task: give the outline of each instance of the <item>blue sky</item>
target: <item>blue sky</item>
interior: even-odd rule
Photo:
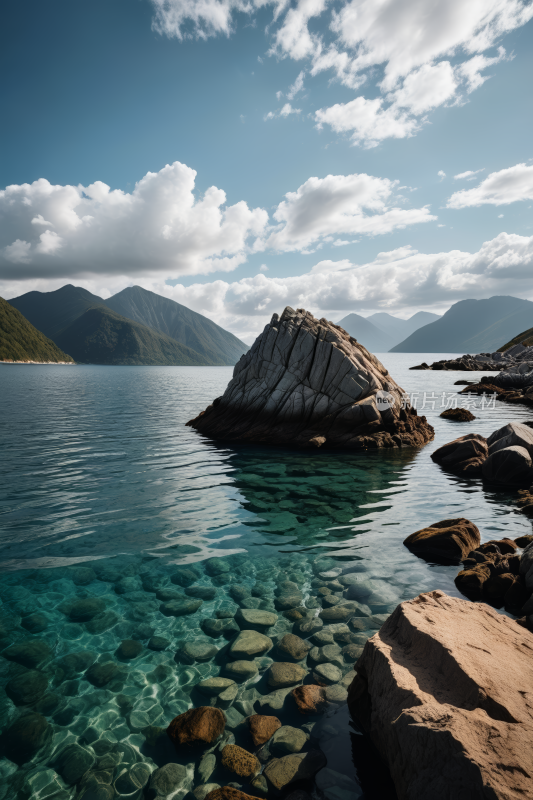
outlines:
[[[351,310],[367,314],[383,309],[404,317],[420,309],[442,311],[458,299],[505,294],[533,297],[533,174],[531,77],[533,64],[531,4],[520,0],[434,0],[379,0],[266,2],[253,0],[94,0],[89,4],[62,0],[22,2],[3,3],[0,48],[3,116],[0,209],[0,294],[9,298],[37,288],[46,291],[70,282],[105,296],[136,283],[162,293],[211,317],[250,342],[271,314],[287,304],[302,305],[336,320]]]

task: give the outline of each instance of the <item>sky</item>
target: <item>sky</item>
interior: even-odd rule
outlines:
[[[405,318],[422,309],[441,313],[457,300],[506,294],[533,299],[533,103],[533,2],[527,0],[228,0],[17,0],[5,0],[0,11],[0,84],[2,116],[0,131],[0,295],[9,299],[33,290],[52,291],[69,282],[105,298],[134,284],[168,297],[206,315],[250,344],[273,314],[290,304],[337,321],[348,313],[388,312]]]

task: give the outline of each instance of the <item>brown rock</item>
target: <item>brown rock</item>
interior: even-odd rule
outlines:
[[[259,761],[255,756],[244,749],[236,745],[228,744],[223,749],[221,763],[223,767],[229,771],[234,773],[243,778],[249,778],[259,773],[261,769],[261,765]]]
[[[306,670],[296,664],[288,662],[275,662],[269,667],[268,674],[268,684],[275,689],[280,689],[292,686],[302,681],[306,674]]]
[[[268,741],[277,729],[278,730],[281,726],[281,722],[277,717],[257,714],[249,717],[248,722],[252,739],[255,746],[258,746]]]
[[[483,587],[485,582],[490,578],[491,572],[488,566],[480,564],[476,567],[459,572],[454,581],[459,591],[471,600],[480,600],[483,595]]]
[[[509,554],[511,555],[515,553],[518,547],[515,541],[508,538],[503,538],[499,540],[492,540],[488,543],[497,545],[499,549],[502,554]]]
[[[277,648],[281,656],[282,656],[286,659],[291,659],[295,661],[299,661],[306,657],[307,653],[311,648],[311,644],[305,640],[294,634],[289,633],[284,635],[277,645]]]
[[[339,326],[324,319],[317,320],[306,310],[286,307],[281,316],[275,314],[250,349],[235,366],[232,379],[223,395],[187,424],[203,434],[219,440],[261,442],[286,446],[362,449],[386,447],[422,446],[433,438],[434,432],[425,417],[419,417],[415,409],[403,402],[404,393],[377,358]]]
[[[511,588],[517,579],[515,576],[509,573],[505,573],[503,574],[493,575],[485,582],[483,587],[485,596],[488,601],[500,606],[503,605],[505,595]]]
[[[520,548],[524,548],[528,546],[532,541],[533,543],[533,535],[526,535],[518,537],[514,540],[516,545]]]
[[[475,474],[481,471],[481,466],[488,457],[488,446],[485,437],[472,433],[458,438],[437,449],[431,456],[432,460],[448,470],[460,474]]]
[[[311,778],[321,769],[326,765],[326,759],[321,750],[312,750],[304,754],[301,753],[288,755],[281,758],[275,758],[268,762],[263,772],[270,784],[272,784],[278,792],[288,785],[294,782]]]
[[[468,409],[462,408],[452,408],[446,410],[440,414],[440,417],[454,421],[461,422],[466,422],[475,420],[476,418]]]
[[[294,688],[291,693],[297,706],[298,710],[301,714],[318,714],[323,712],[327,704],[325,688],[317,685],[305,685]]]
[[[215,741],[225,728],[225,719],[221,710],[214,707],[197,707],[189,710],[173,719],[167,729],[167,734],[177,749],[181,745],[210,744]]]
[[[234,788],[229,786],[225,786],[212,791],[207,794],[204,800],[228,800],[256,800],[258,799]]]
[[[513,584],[509,587],[504,596],[503,600],[506,610],[517,612],[526,602],[529,596],[529,593],[521,580],[515,578]]]
[[[404,540],[404,545],[413,552],[428,559],[442,561],[446,563],[457,563],[467,556],[469,552],[476,549],[480,543],[480,534],[478,528],[469,520],[462,518],[444,520],[412,534]]]
[[[447,800],[458,798],[512,800],[530,797],[533,778],[533,705],[528,701],[533,683],[533,635],[485,604],[474,604],[434,591],[400,604],[382,627],[366,644],[357,666],[357,675],[350,687],[348,703],[352,714],[367,731],[389,767],[400,800]]]

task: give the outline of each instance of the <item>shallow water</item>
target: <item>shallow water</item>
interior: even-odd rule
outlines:
[[[231,375],[231,368],[2,366],[1,370],[0,421],[3,458],[0,468],[0,596],[2,600],[0,683],[0,725],[4,731],[21,716],[38,711],[48,722],[39,751],[22,755],[4,749],[0,767],[0,798],[92,798],[87,776],[67,781],[59,753],[71,742],[84,747],[80,759],[121,758],[113,770],[130,775],[133,761],[154,768],[177,758],[164,739],[152,747],[149,726],[163,727],[189,707],[210,702],[194,687],[207,677],[226,674],[227,639],[209,637],[199,624],[222,608],[255,607],[278,614],[278,622],[266,632],[275,641],[292,629],[277,598],[282,581],[292,581],[313,615],[319,605],[316,576],[329,568],[356,569],[362,580],[356,618],[369,622],[352,628],[349,638],[338,643],[360,648],[398,602],[435,587],[457,596],[453,581],[458,567],[428,564],[409,553],[401,544],[408,534],[443,518],[466,516],[479,526],[484,540],[530,533],[530,521],[516,511],[512,493],[486,491],[479,479],[464,480],[442,472],[429,458],[436,447],[471,430],[486,435],[511,420],[529,419],[528,408],[501,404],[478,411],[474,422],[459,424],[440,419],[442,395],[461,389],[452,383],[478,374],[408,371],[409,365],[435,359],[423,354],[386,354],[380,357],[404,390],[418,393],[418,404],[435,428],[435,441],[422,450],[349,453],[301,452],[264,447],[216,445],[183,424],[223,391]],[[312,732],[309,747],[319,741],[330,762],[318,783],[328,800],[377,796],[377,785],[352,764],[345,706],[333,703]],[[271,689],[266,684],[266,661],[257,660],[260,674],[239,685],[238,697],[227,714],[238,743],[250,748],[240,723]],[[165,587],[188,599],[190,613],[175,617],[163,608]],[[115,674],[102,686],[87,678],[91,659],[114,665]],[[186,642],[209,643],[221,651],[202,663],[182,651]],[[191,588],[171,580],[183,565],[192,565],[199,575]],[[141,642],[141,653],[130,660],[116,652],[126,638]],[[73,601],[97,599],[91,618],[73,608]],[[232,774],[215,771],[209,782],[243,781]],[[300,724],[287,704],[279,714],[284,724]],[[354,661],[346,655],[340,659],[340,673],[349,674]],[[197,771],[178,797],[202,783]],[[163,650],[151,649],[153,635],[168,641]],[[78,662],[64,657],[76,653],[90,653]],[[126,792],[119,780],[115,796],[134,796]],[[283,661],[274,649],[267,656]],[[20,643],[30,647],[7,650]]]

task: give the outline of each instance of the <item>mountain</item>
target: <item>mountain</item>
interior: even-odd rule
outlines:
[[[456,303],[438,320],[420,328],[399,344],[392,348],[391,352],[436,353],[440,352],[457,353],[468,353],[493,352],[515,336],[517,330],[526,330],[533,326],[533,302],[503,295],[484,300],[466,300]]]
[[[170,366],[197,365],[208,366],[213,365],[207,358],[167,336],[122,316],[104,306],[96,306],[87,310],[62,332],[56,336],[55,340],[60,347],[68,348],[78,362],[95,364],[116,365],[166,365]]]
[[[419,311],[406,320],[395,317],[393,315],[383,312],[379,312],[372,315],[367,318],[375,325],[394,339],[394,345],[406,338],[419,328],[439,319],[440,316],[429,312]]]
[[[394,338],[379,328],[367,319],[355,313],[351,313],[336,323],[371,352],[374,353],[383,353],[388,352],[395,342]]]
[[[0,296],[0,361],[70,362],[74,362],[72,357],[61,351],[54,343],[32,325],[20,312]]]
[[[508,349],[518,344],[523,344],[528,347],[531,347],[533,344],[533,327],[518,335],[504,345],[497,349],[501,352],[504,352]]]
[[[32,325],[72,355],[76,360],[84,363],[123,364],[199,365],[204,366],[233,365],[248,348],[243,342],[208,319],[173,301],[137,287],[128,288],[106,301],[82,288],[68,285],[53,292],[29,292],[8,302],[26,317]]]
[[[123,316],[147,326],[178,341],[209,359],[211,363],[221,365],[234,365],[250,347],[230,333],[203,316],[172,300],[137,286],[133,286],[125,289],[104,302],[108,307]]]
[[[16,308],[40,331],[55,341],[55,337],[90,308],[105,306],[104,300],[80,287],[76,287],[69,284],[55,291],[49,292],[32,291],[8,301]]]

